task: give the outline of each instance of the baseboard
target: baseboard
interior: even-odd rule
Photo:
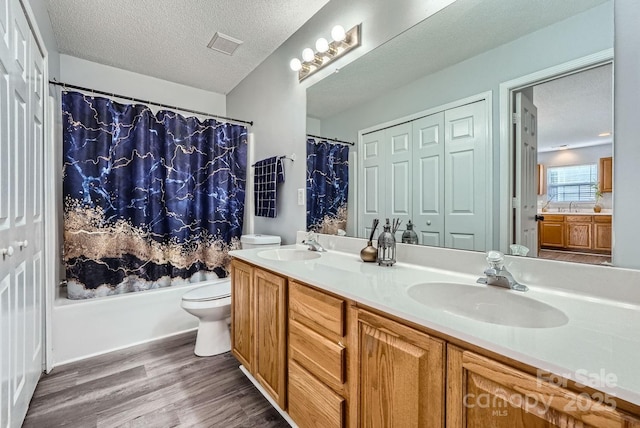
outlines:
[[[196,331],[197,327],[168,334],[161,336],[148,339],[117,347],[75,358],[69,359],[64,361],[56,362],[53,368],[95,357],[136,346],[157,341],[191,332]],[[194,344],[195,347],[195,341]]]

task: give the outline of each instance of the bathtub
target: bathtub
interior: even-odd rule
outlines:
[[[212,280],[145,291],[85,300],[69,300],[63,294],[56,297],[52,313],[52,322],[53,366],[64,364],[121,349],[194,330],[198,328],[198,319],[185,311],[180,307],[182,295],[192,289],[228,279]]]

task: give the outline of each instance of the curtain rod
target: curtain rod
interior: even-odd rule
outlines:
[[[62,86],[65,90],[66,88],[79,90],[96,94],[104,95],[129,100],[135,102],[154,105],[160,107],[196,114],[207,116],[214,118],[221,119],[228,122],[234,122],[242,124],[246,124],[253,126],[254,122],[231,118],[190,109],[187,109],[179,107],[136,98],[98,90],[64,83],[54,80],[50,80],[49,83],[58,86]]]
[[[311,137],[325,140],[343,144],[347,144],[353,146],[355,145],[355,143],[347,141],[345,141],[333,138],[329,138],[315,135],[311,134],[305,134],[309,137]]]

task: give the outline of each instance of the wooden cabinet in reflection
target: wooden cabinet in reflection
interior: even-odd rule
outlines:
[[[544,214],[544,220],[539,222],[539,247],[545,249],[568,250],[601,253],[610,253],[612,236],[611,233],[611,215],[578,215]]]

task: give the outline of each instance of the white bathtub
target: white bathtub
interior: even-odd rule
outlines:
[[[147,291],[85,300],[69,300],[62,296],[57,298],[53,307],[52,320],[53,366],[60,365],[189,331],[197,329],[198,319],[185,311],[180,307],[182,295],[191,289],[227,279],[214,280]]]

